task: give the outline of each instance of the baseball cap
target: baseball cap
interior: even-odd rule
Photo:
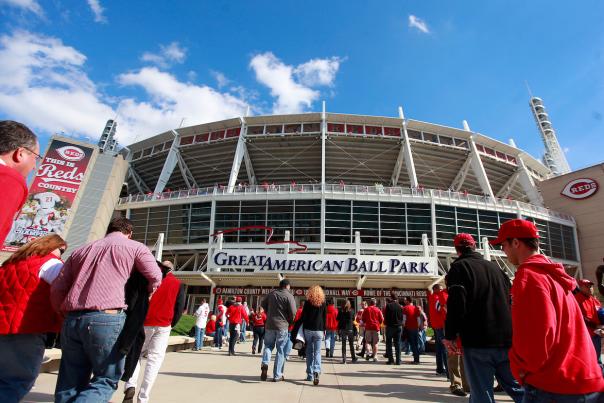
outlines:
[[[516,238],[535,239],[540,238],[536,227],[533,222],[521,219],[513,219],[503,223],[499,229],[497,238],[488,242],[492,245],[498,245],[507,239]]]
[[[593,282],[588,279],[581,279],[576,282],[581,286],[590,286],[594,284]]]
[[[242,298],[241,296],[237,296],[235,300],[237,302],[242,302]]]
[[[474,239],[471,234],[465,233],[461,233],[457,235],[456,235],[454,239],[454,246],[458,247],[465,246],[472,246],[476,245],[476,243]]]

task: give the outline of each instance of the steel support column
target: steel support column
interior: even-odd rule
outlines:
[[[138,174],[131,164],[128,169],[128,177],[133,179],[133,181],[135,185],[141,194],[147,193],[151,191],[150,187],[146,184]]]
[[[406,167],[408,176],[410,181],[410,186],[414,188],[418,187],[417,177],[410,143],[407,131],[407,122],[404,116],[402,107],[399,107],[399,116],[402,121],[402,138],[401,145],[397,159],[391,179],[392,186],[396,186],[398,182],[404,161]]]
[[[544,203],[541,195],[537,189],[535,185],[534,181],[520,154],[517,156],[517,160],[519,168],[519,172],[518,181],[527,197],[528,197],[531,204],[543,207]]]
[[[469,139],[468,142],[470,148],[471,162],[472,168],[484,195],[494,198],[494,194],[487,176],[475,143],[474,140],[474,135],[472,134]],[[468,124],[467,121],[463,120],[464,130],[472,133]]]

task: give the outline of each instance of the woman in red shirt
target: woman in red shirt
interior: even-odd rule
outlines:
[[[263,348],[263,341],[265,330],[265,324],[267,317],[262,307],[259,307],[256,311],[252,316],[251,320],[253,325],[253,337],[252,354],[256,354],[256,346],[258,346],[258,353],[261,353]]]
[[[3,401],[20,401],[31,389],[39,373],[44,354],[47,333],[59,333],[62,321],[61,317],[52,309],[50,301],[50,286],[62,270],[63,262],[60,258],[67,246],[64,240],[55,233],[34,240],[20,248],[1,265],[0,272],[0,354],[4,364],[0,366],[0,395]]]

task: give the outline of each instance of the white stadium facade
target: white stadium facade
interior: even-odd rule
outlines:
[[[479,250],[513,277],[514,268],[507,264],[501,252],[489,249],[484,240],[494,237],[501,222],[520,216],[534,221],[540,231],[543,253],[564,264],[572,275],[580,275],[576,225],[572,217],[546,209],[534,184],[552,175],[548,168],[522,150],[470,130],[465,121],[462,129],[407,119],[399,108],[399,118],[326,113],[314,113],[244,117],[170,130],[129,146],[128,192],[118,203],[117,210],[135,222],[134,237],[175,263],[176,273],[188,286],[190,310],[203,297],[245,295],[252,306],[283,277],[290,279],[298,299],[303,297],[303,288],[318,282],[335,298],[385,296],[394,288],[399,295],[410,295],[422,300],[428,287],[442,278],[455,256],[452,239],[459,232],[471,233],[479,242]]]

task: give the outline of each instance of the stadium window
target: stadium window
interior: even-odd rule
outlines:
[[[399,128],[388,127],[384,127],[384,134],[385,136],[396,137],[400,137],[401,133],[401,129]]]
[[[266,133],[269,134],[279,134],[283,132],[283,126],[281,125],[273,125],[269,126],[266,126]]]
[[[158,240],[159,233],[166,233],[168,224],[168,206],[161,207],[156,207],[150,208],[149,212],[149,216],[147,228],[147,243],[154,243]]]
[[[362,125],[355,125],[347,124],[346,127],[346,133],[351,134],[362,134],[364,133]]]
[[[182,137],[180,141],[180,145],[183,146],[189,145],[193,143],[194,139],[194,136],[188,136],[186,137]]]
[[[406,207],[407,237],[407,244],[412,245],[421,245],[422,238],[422,234],[427,234],[430,238],[431,230],[431,220],[432,218],[429,204],[408,203]]]
[[[454,145],[452,137],[442,136],[443,135],[439,136],[440,144],[447,145]]]
[[[222,131],[218,131],[210,133],[210,140],[212,141],[219,140],[224,138],[224,130]]]
[[[484,147],[482,145],[476,144],[476,147],[478,151],[484,153],[485,151]]]
[[[507,155],[507,160],[512,163],[512,164],[517,165],[517,161],[515,157]]]
[[[303,132],[308,133],[320,132],[321,130],[321,124],[319,123],[304,123],[303,126]]]
[[[365,133],[369,135],[382,135],[382,127],[369,126],[365,126]]]
[[[293,200],[269,200],[267,210],[267,226],[273,228],[273,240],[283,240],[285,235],[286,230],[290,230],[290,240],[293,235],[294,219],[293,221],[294,213],[294,204]]]
[[[339,200],[328,200],[325,201],[326,205],[325,224],[325,238],[326,242],[351,243],[352,241],[351,212],[351,201]]]
[[[562,233],[564,253],[564,259],[576,261],[577,259],[576,247],[574,233],[573,228],[569,226],[562,225]]]
[[[385,244],[406,244],[406,230],[405,203],[380,202],[380,243]]]
[[[491,149],[492,148],[487,148],[485,147],[484,149],[485,153],[491,156],[495,156],[495,150]]]
[[[227,129],[226,134],[226,138],[238,137],[240,134],[241,129],[242,128],[239,127],[235,128]]]
[[[439,246],[453,246],[453,239],[456,234],[455,207],[439,205],[436,205],[435,210],[436,216],[436,220],[437,242]]]
[[[457,215],[457,222],[456,220],[457,228],[457,233],[468,233],[474,237],[477,241],[479,239],[478,228],[478,223],[477,210],[457,207],[456,209]]]
[[[241,201],[241,210],[239,226],[241,227],[252,226],[258,226],[256,225],[265,226],[266,224],[266,213],[267,203],[265,199],[260,201]],[[239,235],[239,242],[264,242],[266,230],[254,229],[252,230],[241,231]]]
[[[285,133],[299,133],[303,130],[302,129],[300,124],[293,124],[289,125],[286,125],[285,128]]]
[[[407,130],[407,134],[409,138],[419,140],[423,140],[422,133],[418,131],[412,130]]]
[[[133,223],[134,228],[133,230],[132,239],[136,240],[143,243],[146,243],[146,236],[148,220],[148,215],[149,211],[148,207],[143,209],[130,209],[130,219]]]
[[[210,227],[211,213],[211,203],[195,203],[191,205],[190,218],[189,243],[199,243],[208,241]]]
[[[259,135],[264,134],[264,126],[249,126],[247,129],[247,134],[255,135]]]
[[[240,201],[221,201],[216,203],[215,226],[215,232],[223,230],[231,229],[240,227],[239,223],[240,207]],[[239,236],[238,231],[224,235],[224,240],[230,242],[238,242]]]
[[[138,152],[134,152],[133,155],[132,160],[136,160],[142,157],[143,153],[142,151],[136,151]]]
[[[327,128],[328,132],[339,133],[343,133],[345,132],[345,128],[344,124],[342,124],[328,123],[327,125],[328,127]]]
[[[423,132],[423,137],[425,142],[426,141],[436,143],[438,143],[438,136],[435,134]]]
[[[455,138],[455,146],[465,148],[467,149],[468,148],[468,144],[466,140]]]
[[[301,242],[320,242],[321,214],[321,200],[295,200],[294,221],[294,240]]]
[[[378,202],[353,201],[353,223],[352,234],[359,230],[361,238],[361,241],[365,243],[378,244],[379,242],[379,219],[378,210],[379,212]]]
[[[499,227],[498,220],[498,213],[494,211],[482,210],[478,210],[478,214],[480,234],[480,239],[486,236],[489,240],[497,237]]]
[[[506,160],[506,155],[504,153],[497,151],[496,152],[496,156],[501,159],[504,160]]]
[[[190,204],[184,204],[182,205],[173,205],[169,206],[169,213],[168,230],[166,236],[166,243],[171,244],[184,244],[188,243],[188,231],[190,219]]]
[[[204,143],[208,141],[210,136],[210,134],[208,133],[202,133],[204,134],[199,134],[195,136],[195,143]]]
[[[560,224],[549,222],[548,228],[549,230],[549,242],[551,249],[549,256],[556,258],[563,259],[565,258],[564,251],[562,231],[562,225]],[[540,231],[540,236],[542,233]],[[541,238],[540,243],[541,245]]]
[[[152,147],[150,148],[144,149],[142,152],[142,156],[145,157],[149,156],[152,152],[153,148]]]

